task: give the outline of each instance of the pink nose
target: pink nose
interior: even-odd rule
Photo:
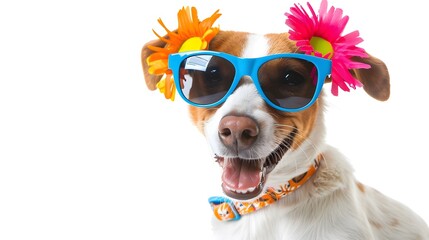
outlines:
[[[259,128],[257,123],[252,118],[245,116],[237,116],[229,115],[222,118],[219,125],[218,130],[219,136],[224,145],[230,149],[237,152],[243,150],[250,148],[256,140],[258,136],[259,132]]]

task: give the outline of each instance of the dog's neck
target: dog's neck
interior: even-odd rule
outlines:
[[[284,184],[279,186],[277,189],[273,188],[268,188],[264,194],[258,198],[252,201],[235,201],[225,197],[213,197],[209,198],[209,202],[216,218],[222,221],[235,220],[240,219],[242,215],[246,215],[262,208],[270,205],[274,203],[288,195],[293,192],[307,182],[314,174],[317,170],[323,157],[322,155],[318,155],[314,160],[313,164],[310,167],[307,172],[304,173],[291,179]]]

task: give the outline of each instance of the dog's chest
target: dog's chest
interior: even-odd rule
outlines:
[[[270,206],[265,209],[260,210],[249,215],[243,217],[239,220],[235,221],[222,222],[216,219],[213,219],[213,230],[215,239],[233,239],[237,240],[262,239],[281,239],[282,236],[290,236],[293,234],[286,229],[279,230],[288,225],[289,220],[285,219],[284,215],[288,215],[286,209],[281,209],[277,206]]]
[[[315,225],[305,220],[306,214],[299,213],[303,210],[290,207],[286,207],[280,202],[243,217],[239,220],[235,221],[222,222],[216,219],[213,219],[213,228],[215,239],[221,239],[225,240],[229,239],[240,240],[256,240],[291,239],[311,239],[312,232],[311,230]],[[330,238],[322,238],[326,240]]]

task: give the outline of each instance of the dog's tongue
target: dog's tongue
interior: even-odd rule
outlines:
[[[257,187],[261,181],[260,168],[260,164],[254,161],[248,160],[244,160],[235,158],[233,159],[228,159],[228,161],[225,161],[223,168],[222,180],[224,184],[228,187],[232,189],[239,190],[246,190],[253,187]]]

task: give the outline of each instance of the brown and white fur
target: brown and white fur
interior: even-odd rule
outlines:
[[[340,152],[325,143],[324,106],[323,92],[314,105],[303,111],[294,113],[282,112],[270,108],[259,95],[252,81],[244,77],[236,90],[221,106],[209,109],[190,107],[191,119],[199,130],[203,133],[215,154],[227,158],[253,159],[266,157],[276,148],[281,140],[290,136],[291,132],[295,129],[296,133],[290,148],[267,178],[263,188],[276,187],[305,172],[317,156],[324,156],[319,168],[308,182],[291,194],[270,206],[244,216],[238,221],[223,222],[213,218],[214,236],[218,239],[253,239],[257,240],[268,239],[305,239],[310,240],[381,239],[386,240],[429,239],[429,231],[425,222],[407,207],[356,180],[351,166]],[[241,32],[221,31],[210,43],[209,49],[244,57],[259,57],[275,53],[296,52],[295,42],[290,41],[287,34],[275,34],[259,35]],[[371,65],[369,70],[357,70],[352,73],[364,84],[364,90],[375,99],[382,101],[389,99],[390,87],[388,70],[382,61],[371,56],[364,59],[355,59]],[[238,134],[230,141],[241,142],[245,147],[239,148],[236,156],[232,156],[221,133],[222,125],[240,125],[248,126],[245,122],[250,119],[251,128],[257,128],[257,137],[249,143]],[[142,52],[142,62],[147,87],[153,91],[161,76],[148,75],[146,59],[151,52],[146,45],[163,46],[163,42],[155,39],[144,46]],[[239,127],[230,131],[245,131]],[[208,163],[214,161],[208,156]]]

